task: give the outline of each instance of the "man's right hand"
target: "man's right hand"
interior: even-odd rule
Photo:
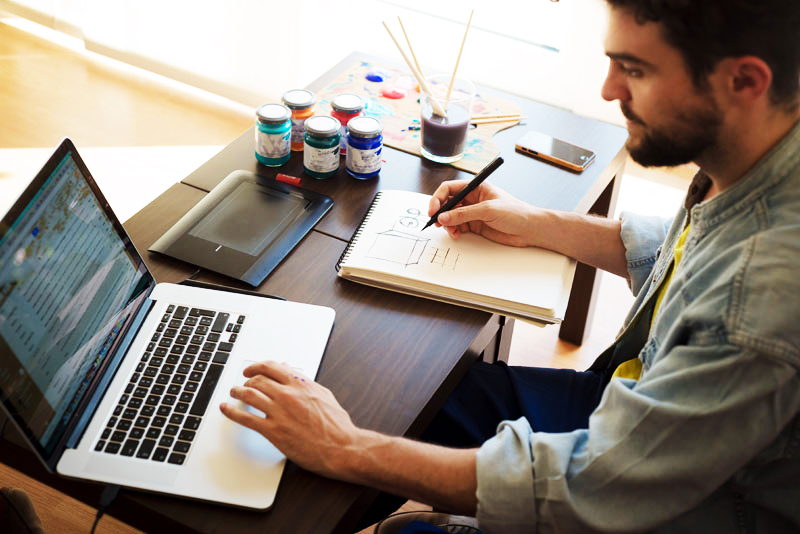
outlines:
[[[475,233],[502,244],[520,247],[535,245],[532,218],[540,210],[514,197],[493,184],[484,182],[467,196],[458,206],[439,216],[435,226],[443,226],[454,240],[462,233],[469,232]],[[430,200],[428,215],[432,216],[445,202],[468,184],[469,180],[444,181],[437,189]]]

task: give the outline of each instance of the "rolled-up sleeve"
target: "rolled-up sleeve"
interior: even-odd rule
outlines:
[[[663,243],[673,220],[654,216],[646,216],[628,212],[621,212],[621,236],[626,252],[627,267],[630,278],[630,286],[633,293],[637,294],[647,279],[657,258],[658,249]]]
[[[651,368],[648,378],[638,382],[613,378],[587,428],[567,433],[534,433],[524,419],[500,424],[497,435],[483,444],[477,455],[478,491],[477,519],[487,534],[497,533],[593,531],[635,532],[652,529],[695,507],[775,438],[800,409],[800,383],[794,366],[729,346],[724,356],[708,359],[708,349],[685,347],[676,351],[673,360]]]

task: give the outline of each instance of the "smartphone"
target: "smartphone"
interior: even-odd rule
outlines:
[[[555,164],[576,172],[581,172],[595,160],[595,152],[585,149],[536,131],[528,131],[517,141],[516,146],[517,151]]]

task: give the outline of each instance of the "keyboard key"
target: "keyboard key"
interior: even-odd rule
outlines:
[[[179,398],[181,402],[186,402],[188,403],[192,401],[194,396],[193,393],[184,391],[180,396]]]
[[[181,465],[184,463],[186,457],[184,454],[172,453],[169,457],[168,462],[172,464]]]
[[[198,326],[195,330],[196,333],[201,335],[205,335],[208,331],[208,327],[206,326]]]
[[[176,425],[181,425],[183,421],[184,418],[185,417],[179,414],[173,414],[169,419],[169,423]]]
[[[221,375],[223,369],[223,365],[212,364],[209,368],[190,410],[190,415],[200,416],[204,415],[213,393]]]
[[[144,439],[141,444],[136,454],[136,457],[139,458],[145,459],[149,458],[152,451],[156,443],[154,439]]]
[[[167,394],[172,395],[177,395],[179,394],[181,390],[180,385],[175,384],[171,384],[167,389]]]
[[[240,315],[237,320],[236,322],[239,324],[242,324],[244,322],[245,318],[245,316]]]
[[[133,439],[140,439],[143,437],[144,433],[144,428],[137,427],[133,427],[129,433],[129,437]]]
[[[175,452],[184,453],[188,452],[191,446],[191,444],[187,442],[178,441],[175,445],[174,450]]]
[[[188,308],[183,306],[178,306],[174,313],[174,317],[177,319],[182,319],[187,316],[186,315],[188,312]]]
[[[166,365],[162,366],[161,371],[162,372],[166,374],[170,374],[170,375],[174,373],[175,367],[173,364],[164,364]]]
[[[139,384],[140,386],[149,388],[153,383],[153,379],[149,377],[145,377],[140,379]]]
[[[175,340],[177,344],[185,345],[189,343],[190,338],[191,337],[183,335],[179,335]],[[193,337],[197,337],[199,336],[195,336]]]
[[[175,354],[171,354],[166,358],[166,362],[169,364],[177,364],[180,360],[180,356],[179,356]]]
[[[161,462],[165,461],[170,451],[166,448],[160,447],[155,450],[151,459],[155,461]]]
[[[143,400],[140,398],[131,398],[130,403],[129,401],[128,405],[130,408],[137,409],[141,407],[142,405]]]
[[[160,416],[168,416],[171,412],[171,411],[170,407],[166,406],[159,406],[157,410],[157,415]]]
[[[229,323],[231,324],[228,324],[225,330],[228,332],[232,332],[234,324],[233,323]]]
[[[206,342],[203,346],[203,351],[214,352],[217,346],[217,344],[213,342]]]
[[[139,445],[139,441],[137,440],[130,439],[125,442],[123,446],[120,454],[123,456],[133,456],[137,449]]]
[[[118,429],[124,431],[126,431],[130,429],[132,425],[132,421],[125,419],[120,419],[116,427]]]
[[[102,433],[101,435],[101,439],[105,440],[106,438],[107,440],[111,433],[111,429],[109,428],[105,428]]]
[[[189,408],[189,403],[180,402],[175,405],[174,411],[182,414],[187,412]]]
[[[201,419],[200,417],[188,416],[184,425],[185,429],[193,430],[197,430],[200,425]]]
[[[164,357],[168,355],[168,350],[163,347],[159,347],[154,350],[154,354],[157,356]]]
[[[146,396],[149,389],[141,387],[137,387],[133,393],[134,398],[135,397],[142,398]]]
[[[106,444],[107,443],[103,440],[99,440],[97,444],[94,449],[96,451],[102,451]]]
[[[147,397],[146,402],[147,405],[157,406],[160,402],[161,397],[158,395],[154,395],[152,394]]]
[[[226,313],[221,313],[217,315],[217,316],[210,331],[218,333],[223,331],[230,315]]]
[[[130,394],[133,390],[135,386],[131,383],[130,383],[126,386],[125,391],[125,393]]]
[[[191,442],[194,438],[196,434],[196,432],[191,430],[182,430],[177,438],[182,441],[186,441]]]
[[[191,337],[191,343],[194,344],[200,345],[204,342],[206,338],[204,336],[200,335],[195,335]]]
[[[162,332],[162,334],[166,327],[166,323],[162,322],[157,327],[156,331],[158,332]]]
[[[181,360],[182,365],[183,364],[191,364],[195,361],[195,357],[196,356],[187,354],[188,355],[183,356]]]
[[[123,409],[123,405],[122,404],[118,404],[115,408],[113,414],[114,416],[118,416],[122,413]]]
[[[182,326],[180,330],[180,334],[188,336],[193,334],[194,329],[190,326]],[[183,323],[178,322],[178,326]]]
[[[181,374],[188,374],[191,370],[191,366],[188,364],[180,364],[177,369],[177,372]]]
[[[203,351],[199,354],[198,359],[202,361],[209,361],[212,357],[212,353]]]
[[[205,371],[208,365],[206,362],[202,361],[198,361],[194,366],[193,370],[202,372]]]
[[[196,326],[198,322],[198,319],[193,317],[189,317],[185,319],[184,324],[190,326]]]
[[[200,351],[200,346],[198,345],[189,345],[186,350],[187,355],[188,354],[195,355]]]
[[[178,433],[180,429],[179,426],[172,424],[168,424],[164,430],[164,435],[167,436],[174,436]]]
[[[203,373],[199,371],[193,371],[189,376],[189,380],[198,382],[202,379],[203,375]],[[219,363],[225,363],[223,362],[216,362]]]
[[[172,345],[174,338],[164,337],[157,344],[161,347],[169,348]]]
[[[113,442],[121,442],[125,439],[126,435],[126,432],[118,431],[116,431],[111,435],[110,440]]]
[[[127,409],[123,412],[122,417],[126,419],[133,419],[137,416],[138,412],[137,410],[131,409]]]
[[[182,384],[184,383],[186,379],[186,375],[177,374],[173,376],[172,381],[173,384]]]
[[[184,386],[184,390],[190,392],[196,392],[199,386],[199,383],[197,382],[188,381]]]
[[[234,333],[232,333],[231,335],[230,333],[229,342],[231,343],[235,342],[237,339],[238,334]]]
[[[174,438],[169,436],[163,436],[159,441],[159,446],[164,447],[171,447],[174,441]]]
[[[214,355],[213,362],[215,363],[222,364],[226,363],[231,353],[227,352],[218,352]]]
[[[119,450],[122,444],[114,442],[109,442],[106,446],[105,450],[104,452],[112,454],[116,454]]]
[[[157,416],[152,419],[152,426],[158,428],[159,428],[163,427],[166,423],[166,417],[158,416]]]
[[[219,345],[218,350],[222,351],[229,352],[232,350],[234,345],[232,343],[220,342]]]
[[[218,333],[212,333],[208,335],[208,341],[214,342],[218,342],[220,338],[220,334]]]
[[[177,400],[177,397],[173,395],[165,395],[162,401],[162,404],[168,406],[173,406]]]
[[[214,321],[209,317],[201,317],[199,321],[200,326],[211,326]],[[212,330],[213,332],[213,327]]]
[[[167,309],[167,313],[173,313],[175,309],[175,305],[169,305]]]
[[[163,364],[165,358],[161,357],[155,357],[151,359],[150,365],[158,368],[159,367]]]
[[[159,395],[163,395],[166,386],[158,384],[151,388],[151,394],[161,396]]]
[[[152,354],[150,353],[152,352],[145,352],[141,359],[142,362],[148,362]]]
[[[145,405],[141,410],[141,415],[146,417],[150,417],[154,415],[155,411],[155,407],[151,405]]]
[[[150,439],[158,439],[161,433],[161,430],[157,428],[151,427],[151,428],[147,430],[146,437]]]
[[[135,426],[145,428],[149,425],[150,421],[149,417],[140,416],[135,422]]]

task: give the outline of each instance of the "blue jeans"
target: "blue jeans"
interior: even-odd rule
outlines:
[[[588,428],[589,417],[599,402],[613,370],[603,374],[591,371],[581,372],[565,369],[508,366],[503,362],[492,364],[476,361],[421,437],[421,441],[457,448],[477,447],[495,435],[498,424],[506,420],[515,420],[524,415],[534,430],[548,432],[567,432],[580,428]],[[407,500],[390,494],[380,493],[359,523],[359,531],[396,511]]]

